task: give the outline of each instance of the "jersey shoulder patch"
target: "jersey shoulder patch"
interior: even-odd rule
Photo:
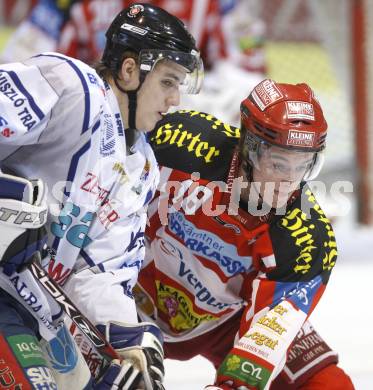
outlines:
[[[309,280],[318,275],[322,276],[323,283],[326,284],[337,259],[337,249],[335,237],[330,221],[326,216],[309,188],[306,184],[302,190],[302,194],[296,200],[287,210],[284,216],[276,216],[271,224],[269,231],[276,262],[276,269],[268,274],[269,279],[286,282],[305,281]]]
[[[202,178],[210,180],[225,180],[227,175],[232,154],[234,149],[238,143],[240,135],[240,130],[223,122],[209,114],[190,110],[182,110],[166,115],[162,120],[158,122],[154,130],[150,133],[149,138],[159,164],[173,169],[177,169],[188,173],[199,172]]]

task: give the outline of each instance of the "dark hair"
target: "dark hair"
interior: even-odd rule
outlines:
[[[121,67],[115,70],[109,67],[101,60],[93,64],[92,66],[96,71],[99,76],[106,81],[110,79],[118,79],[120,75],[120,71]],[[122,52],[120,63],[121,65],[125,59],[130,58],[134,59],[137,65],[138,63],[138,54],[130,50],[129,50]]]

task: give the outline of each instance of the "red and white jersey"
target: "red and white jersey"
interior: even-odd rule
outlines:
[[[135,292],[140,318],[155,321],[163,331],[167,342],[177,342],[199,336],[227,321],[242,308],[246,307],[242,318],[239,337],[244,337],[234,346],[246,350],[273,367],[281,366],[287,349],[323,293],[337,255],[335,238],[330,223],[307,186],[295,194],[282,215],[268,214],[262,217],[254,216],[235,204],[233,185],[238,176],[239,159],[235,151],[240,135],[239,129],[232,127],[205,113],[184,110],[166,116],[150,135],[150,140],[161,168],[160,190],[148,208],[149,222],[146,232],[148,245],[145,260]]]

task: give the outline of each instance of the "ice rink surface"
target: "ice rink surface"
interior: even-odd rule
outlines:
[[[343,221],[335,224],[335,230],[339,251],[339,258],[333,271],[327,288],[322,299],[310,318],[313,325],[331,347],[339,353],[340,365],[351,377],[357,390],[373,390],[373,305],[372,301],[373,297],[373,228],[363,228],[355,226],[349,221]],[[198,357],[186,362],[181,362],[170,360],[166,360],[166,381],[165,386],[167,390],[202,390],[206,384],[213,384],[214,371],[211,364],[202,357]]]

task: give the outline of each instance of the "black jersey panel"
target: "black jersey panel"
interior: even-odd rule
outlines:
[[[291,206],[283,216],[276,216],[272,222],[269,230],[276,262],[276,269],[267,275],[269,279],[278,281],[287,282],[307,281],[313,279],[316,275],[321,275],[324,285],[328,281],[331,271],[335,264],[337,257],[337,249],[335,237],[330,222],[317,202],[313,194],[306,184],[302,190],[302,194]]]
[[[149,139],[155,153],[158,163],[162,166],[180,170],[188,173],[199,172],[201,178],[209,180],[226,180],[233,151],[239,140],[240,132],[238,128],[233,127],[206,113],[189,110],[184,110],[166,115],[162,120],[158,122],[155,128],[149,135]]]

